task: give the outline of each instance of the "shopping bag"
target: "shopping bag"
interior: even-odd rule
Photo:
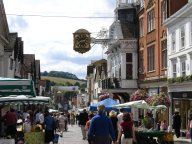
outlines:
[[[59,138],[59,134],[54,134],[54,138],[53,143],[58,143]]]

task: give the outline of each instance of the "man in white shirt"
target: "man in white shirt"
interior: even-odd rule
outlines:
[[[43,126],[44,120],[44,115],[41,111],[39,115],[39,120],[40,124],[42,124]]]

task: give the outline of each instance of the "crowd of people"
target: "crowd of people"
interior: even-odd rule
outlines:
[[[70,112],[65,112],[49,113],[47,110],[43,111],[39,109],[38,109],[34,111],[30,110],[26,110],[22,112],[20,111],[16,111],[15,109],[11,108],[9,112],[8,110],[5,115],[1,117],[1,136],[8,138],[10,138],[15,139],[16,143],[20,144],[24,144],[25,142],[24,138],[24,134],[30,132],[44,132],[45,134],[45,144],[54,141],[54,138],[55,134],[59,132],[61,137],[63,136],[63,132],[68,130],[68,127],[69,123],[72,127],[75,123],[77,123],[76,118],[77,114],[76,116],[75,112],[68,113]]]
[[[85,108],[80,114],[79,117],[79,124],[81,128],[82,132],[83,139],[88,141],[89,144],[130,144],[135,143],[137,142],[135,132],[136,127],[140,126],[146,129],[152,129],[150,130],[160,131],[173,132],[171,128],[168,124],[166,120],[158,121],[158,119],[154,119],[154,118],[151,112],[147,112],[145,116],[140,118],[140,122],[135,122],[133,119],[133,114],[131,113],[125,112],[122,108],[118,114],[116,111],[111,110],[110,112],[106,112],[105,110],[105,106],[103,105],[99,105],[97,109],[98,110],[96,114],[90,113],[88,113]],[[181,118],[179,114],[179,112],[175,112],[173,116],[173,123],[172,127],[177,138],[181,137],[180,136],[181,122]],[[190,134],[191,142],[192,140],[192,115],[191,113],[188,123],[188,128],[187,128]]]
[[[119,113],[113,110],[106,112],[104,105],[98,105],[96,113],[88,112],[85,108],[81,113],[69,112],[64,112],[50,113],[47,111],[43,111],[38,109],[35,111],[30,110],[22,112],[11,109],[0,119],[5,124],[1,128],[1,132],[4,131],[6,136],[15,139],[18,144],[24,144],[24,133],[36,131],[41,131],[45,133],[45,144],[54,141],[55,134],[59,134],[60,137],[63,137],[63,133],[68,130],[68,125],[71,125],[71,127],[76,124],[81,128],[82,136],[82,140],[87,140],[89,144],[131,144],[137,141],[135,133],[135,128],[139,125],[147,129],[152,129],[164,131],[167,131],[169,128],[168,124],[166,120],[160,121],[154,120],[153,115],[148,111],[145,116],[141,118],[141,122],[134,122],[132,113],[125,112],[123,109],[120,109]],[[173,123],[172,127],[174,130],[176,137],[179,138],[180,136],[181,122],[181,118],[179,112],[175,112],[173,116]],[[192,141],[192,115],[191,113],[188,124],[188,130]],[[17,126],[22,124],[22,130],[19,130]]]

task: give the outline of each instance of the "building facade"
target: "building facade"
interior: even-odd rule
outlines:
[[[192,18],[191,20],[192,14],[191,15],[192,7],[192,2],[188,2],[185,6],[170,17],[165,23],[168,29],[168,44],[167,42],[168,50],[168,85],[168,91],[172,101],[172,113],[176,110],[180,112],[182,121],[182,128],[187,128],[188,119],[190,114],[191,113],[192,113],[192,80]]]
[[[129,101],[129,97],[132,92],[136,90],[138,86],[137,83],[138,77],[137,72],[138,74],[138,55],[137,53],[138,49],[137,44],[138,30],[137,23],[137,19],[136,15],[138,6],[136,2],[137,1],[126,1],[118,0],[117,3],[115,11],[115,19],[109,29],[109,39],[107,53],[106,51],[107,57],[107,79],[102,80],[102,91],[111,93],[119,98],[120,101],[123,102]]]
[[[5,53],[4,48],[8,46],[9,42],[9,29],[6,16],[3,2],[4,1],[0,0],[0,77],[5,77],[6,75],[6,71],[3,70],[9,68],[7,67],[5,59],[6,59],[5,57]]]
[[[102,91],[102,80],[107,78],[107,60],[103,59],[99,60],[90,62],[92,63],[87,67],[87,78],[86,76],[87,82],[87,89],[88,101],[87,99],[88,105],[91,104],[92,101],[93,103],[98,101],[99,96],[103,94]]]

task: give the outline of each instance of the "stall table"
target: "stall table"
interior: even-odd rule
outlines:
[[[25,142],[28,144],[44,144],[44,133],[42,132],[27,132],[29,133],[25,133],[24,136]]]
[[[162,131],[136,131],[136,139],[138,144],[172,144],[173,142],[173,135],[175,134],[171,133],[170,133]]]

